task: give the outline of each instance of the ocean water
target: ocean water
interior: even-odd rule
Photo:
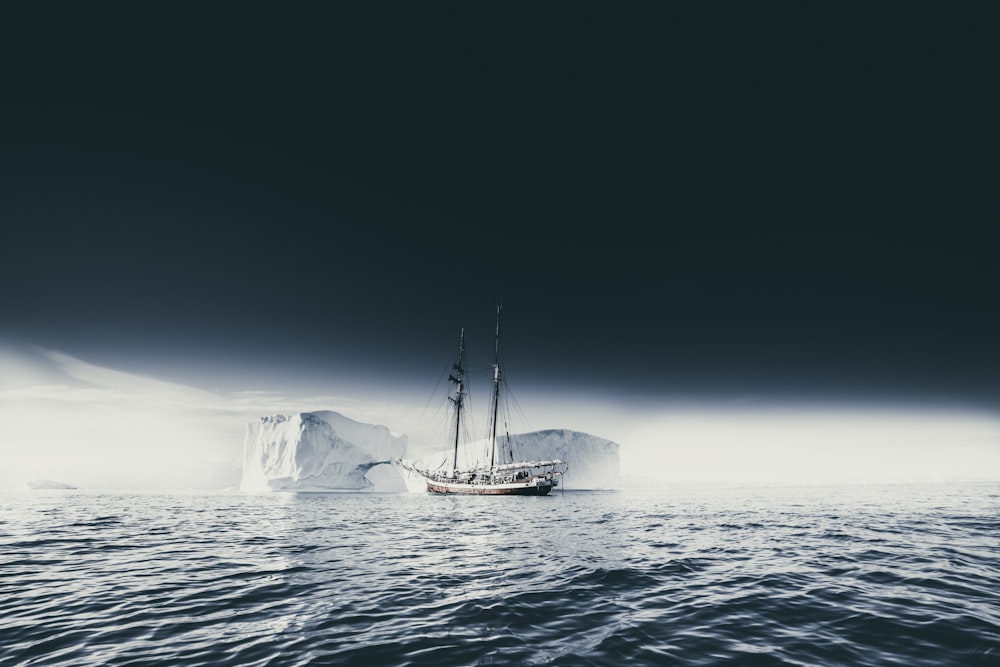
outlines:
[[[139,494],[39,491],[0,496],[0,665],[624,665],[1000,665],[1000,484],[811,487],[684,487],[503,498],[349,494]]]

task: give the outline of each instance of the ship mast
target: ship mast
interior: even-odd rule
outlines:
[[[449,374],[449,380],[456,385],[454,396],[448,398],[455,404],[455,424],[453,458],[452,472],[456,474],[458,468],[457,463],[461,418],[464,394],[464,328],[462,328],[460,334],[460,346],[459,359],[458,363],[454,364],[452,369],[456,371],[455,375]]]
[[[496,440],[499,400],[499,387],[501,379],[500,374],[499,351],[500,329],[500,320],[501,306],[497,305],[497,315],[495,345],[495,355],[493,366],[492,414],[491,425],[491,456],[490,467],[492,468],[496,463],[496,457],[497,449]]]

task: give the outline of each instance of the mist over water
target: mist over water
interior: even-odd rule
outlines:
[[[413,453],[439,450],[445,415],[432,409],[426,393],[397,390],[368,394],[317,394],[258,391],[227,392],[176,383],[100,366],[61,353],[39,348],[0,348],[0,491],[14,490],[35,479],[51,479],[87,489],[215,490],[239,485],[246,425],[268,415],[332,409],[360,422],[382,424],[407,437]],[[621,470],[624,475],[653,477],[668,482],[782,483],[905,482],[1000,479],[1000,415],[993,411],[927,406],[876,406],[685,400],[677,398],[624,402],[608,395],[542,393],[515,394],[524,414],[511,424],[513,433],[547,429],[572,429],[608,439],[621,445]],[[484,409],[477,393],[472,434],[485,436]],[[448,402],[441,393],[439,407]]]
[[[142,495],[48,491],[5,496],[0,507],[0,662],[7,664],[132,664],[249,665],[692,664],[801,665],[994,664],[1000,654],[1000,614],[994,602],[1000,582],[1000,484],[785,487],[679,486],[606,492],[564,492],[541,498],[461,498],[424,495],[313,494],[309,495],[178,494]]]

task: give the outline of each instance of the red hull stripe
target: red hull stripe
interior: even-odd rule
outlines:
[[[535,486],[537,485],[511,486],[473,485],[443,485],[427,481],[427,489],[429,493],[446,494],[487,495],[546,495],[551,491],[552,485]]]

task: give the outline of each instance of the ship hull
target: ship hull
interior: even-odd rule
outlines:
[[[488,484],[475,484],[456,482],[435,481],[427,480],[427,492],[435,494],[491,495],[520,495],[543,496],[549,494],[553,486],[552,482],[531,480],[527,482],[523,482]]]

